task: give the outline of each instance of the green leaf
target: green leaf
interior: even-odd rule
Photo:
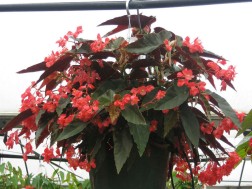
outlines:
[[[84,54],[88,54],[92,53],[91,48],[90,50],[90,45],[88,43],[84,43],[79,47],[81,48],[71,50],[70,52]]]
[[[252,139],[252,132],[251,132],[243,138],[239,143],[236,149],[236,151],[242,158],[246,157],[247,154],[248,144],[249,141],[251,137]]]
[[[119,48],[121,45],[125,40],[123,37],[119,37],[119,38],[114,39],[116,40],[111,40],[107,45],[104,50],[107,51],[113,51]]]
[[[35,122],[37,126],[39,123],[39,121],[41,117],[45,112],[46,111],[42,109],[42,111],[41,109],[36,117]]]
[[[58,136],[57,141],[58,141],[62,140],[67,139],[77,134],[78,134],[85,129],[88,123],[79,121],[75,121],[75,122],[70,123],[67,127],[63,129],[62,133]]]
[[[180,111],[180,115],[183,127],[187,136],[193,145],[197,148],[198,146],[200,135],[200,130],[199,123],[195,115],[192,111],[190,107],[186,104],[184,104],[183,106],[182,104]]]
[[[64,172],[62,171],[59,172],[61,182],[64,182],[65,176]]]
[[[173,110],[171,110],[166,114],[164,116],[164,137],[166,137],[171,129],[173,128],[177,121],[177,112]]]
[[[238,131],[237,136],[239,135],[248,129],[251,129],[252,127],[252,108],[249,113],[248,113],[244,119],[243,123],[242,121],[241,129]]]
[[[219,107],[225,115],[227,117],[231,119],[235,125],[239,128],[241,128],[241,124],[234,110],[233,109],[226,100],[222,97],[215,93],[210,91],[211,90],[207,90],[207,94],[208,92],[217,102]]]
[[[142,112],[150,109],[155,107],[156,104],[153,102],[152,101],[155,97],[159,89],[160,88],[155,88],[155,89],[151,91],[152,92],[146,94],[146,95],[143,99],[142,104],[140,110]]]
[[[139,110],[140,109],[136,106],[137,105],[133,106],[127,105],[129,106],[126,106],[124,110],[121,111],[122,116],[129,122],[137,125],[146,125],[146,123],[145,119],[142,114]]]
[[[133,142],[130,134],[128,129],[124,127],[122,130],[117,130],[113,132],[114,150],[115,165],[117,170],[118,175],[129,156],[133,145]]]
[[[60,116],[63,111],[70,102],[70,98],[60,98],[58,105],[56,109],[57,115]]]
[[[99,151],[101,147],[101,144],[104,138],[105,137],[99,136],[96,141],[95,145],[92,151],[92,154],[90,159],[94,159],[96,155]]]
[[[172,37],[172,33],[168,31],[164,30],[160,31],[162,32],[157,33],[153,33],[145,35],[140,39],[130,44],[126,47],[126,51],[131,53],[142,54],[147,54],[158,48],[161,44],[162,45],[165,39],[169,39]]]
[[[105,93],[100,96],[99,95],[98,102],[99,100],[99,105],[105,107],[103,106],[108,106],[114,101],[114,97],[115,93],[113,90],[109,89],[109,90],[105,92]]]
[[[0,173],[3,174],[5,169],[5,163],[1,163],[0,166]]]
[[[50,137],[51,135],[50,140],[50,146],[52,146],[57,140],[57,139],[61,132],[59,128],[58,127],[57,123],[55,122],[52,127],[52,131]]]
[[[169,88],[168,88],[166,92],[166,96],[156,103],[155,110],[160,110],[171,109],[176,107],[180,105],[187,100],[188,96],[189,96],[188,89],[188,88],[184,86],[180,87],[176,86],[178,85],[174,85]]]
[[[180,36],[176,35],[176,42],[177,46],[182,47],[183,45],[183,38]]]
[[[45,121],[41,123],[40,123],[37,130],[35,134],[35,143],[37,147],[41,142],[41,140],[40,142],[41,138],[44,138],[43,133],[48,125],[48,123],[49,122]]]
[[[107,80],[102,83],[101,84],[95,91],[92,95],[92,99],[97,99],[107,91],[110,90],[114,90],[112,91],[117,92],[127,87],[126,86],[125,80],[121,79],[117,79],[119,80]]]
[[[211,123],[211,117],[212,117],[210,112],[211,110],[211,108],[209,102],[204,95],[200,94],[199,97],[201,101],[202,101],[204,106],[204,110],[206,113],[207,117],[210,121]]]
[[[140,157],[142,156],[145,150],[146,146],[148,142],[149,136],[150,135],[149,126],[147,125],[138,125],[130,123],[129,122],[129,126],[130,132],[133,137],[135,143],[136,143]]]

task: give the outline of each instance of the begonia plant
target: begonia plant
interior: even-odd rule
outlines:
[[[222,180],[222,177],[228,175],[241,159],[236,152],[227,151],[222,144],[233,146],[224,135],[234,129],[238,130],[243,116],[235,112],[225,99],[215,92],[210,90],[208,86],[218,91],[225,91],[227,87],[235,88],[232,84],[236,74],[234,66],[228,64],[224,57],[206,50],[199,39],[183,38],[161,27],[151,28],[151,24],[156,21],[156,17],[140,15],[141,27],[139,25],[137,15],[131,15],[132,36],[136,41],[130,42],[123,37],[110,37],[114,34],[128,28],[129,24],[127,16],[118,17],[105,22],[100,25],[114,25],[118,26],[103,37],[98,33],[96,41],[78,37],[83,32],[80,25],[75,32],[69,32],[57,41],[61,49],[48,56],[40,63],[18,72],[22,73],[42,71],[40,76],[22,95],[22,103],[19,114],[2,129],[1,133],[9,131],[18,125],[22,125],[22,130],[11,133],[6,143],[10,149],[21,135],[28,140],[25,146],[24,158],[27,159],[27,154],[32,153],[32,144],[33,139],[31,133],[35,133],[35,142],[37,147],[46,140],[47,146],[42,154],[45,162],[55,157],[64,157],[68,160],[69,166],[95,172],[102,168],[103,158],[107,152],[111,154],[116,172],[119,176],[123,169],[132,169],[129,164],[134,166],[135,159],[140,159],[144,156],[148,157],[155,152],[152,147],[168,150],[164,169],[165,179],[172,179],[172,170],[177,171],[177,177],[183,180],[191,181],[193,189],[194,178],[207,185],[214,185]],[[214,121],[213,116],[218,120]]]

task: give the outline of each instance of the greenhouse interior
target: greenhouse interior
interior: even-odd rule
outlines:
[[[222,136],[230,142],[218,142],[221,150],[229,152],[236,151],[240,156],[240,162],[236,163],[231,172],[225,175],[213,184],[202,183],[199,175],[192,179],[192,171],[187,158],[189,168],[185,174],[190,176],[187,181],[176,177],[176,165],[168,177],[175,177],[166,182],[165,188],[159,187],[151,189],[183,188],[228,189],[236,188],[247,189],[252,188],[252,138],[252,86],[249,78],[252,68],[251,58],[252,30],[251,24],[252,12],[252,1],[220,0],[216,1],[206,0],[139,0],[117,1],[85,0],[72,2],[65,0],[55,0],[51,1],[43,0],[36,1],[28,0],[0,0],[0,14],[1,67],[0,127],[2,131],[0,137],[0,188],[66,188],[101,189],[89,182],[89,171],[97,168],[89,158],[84,167],[69,166],[69,160],[62,156],[51,155],[51,159],[47,159],[45,150],[52,139],[48,136],[44,137],[42,132],[51,132],[50,127],[43,131],[32,128],[31,136],[25,136],[21,124],[26,115],[22,114],[24,103],[28,87],[33,86],[36,81],[43,81],[41,88],[49,83],[41,71],[46,70],[36,67],[32,72],[31,65],[42,65],[50,55],[59,56],[58,51],[69,32],[74,35],[78,33],[79,37],[69,37],[69,41],[75,40],[69,47],[74,44],[77,49],[79,44],[89,44],[89,40],[105,41],[100,44],[107,44],[105,37],[116,39],[123,37],[128,44],[137,42],[133,36],[135,24],[140,28],[137,32],[148,31],[156,27],[162,32],[159,27],[165,28],[165,31],[171,31],[185,39],[189,36],[194,43],[189,44],[184,41],[182,46],[175,48],[178,39],[165,43],[162,37],[160,44],[156,45],[151,40],[150,44],[156,48],[166,47],[169,61],[180,49],[187,49],[192,58],[199,54],[210,55],[205,60],[211,62],[217,57],[233,67],[227,67],[233,70],[232,81],[222,80],[222,84],[216,80],[215,86],[209,75],[203,79],[197,76],[197,78],[206,81],[206,88],[223,97],[221,102],[216,103],[223,112],[233,121],[233,111],[243,115],[240,125],[229,130]],[[210,147],[199,151],[199,158],[198,165],[206,169],[209,162],[214,161],[221,167],[223,163],[218,164],[219,158],[227,157],[228,153],[213,154]],[[222,115],[219,110],[208,112],[208,108],[212,110],[208,102],[208,98],[204,97],[204,103],[209,105],[202,112],[210,113],[209,119],[217,125],[220,121],[214,113]],[[189,141],[194,139],[194,130],[185,130]],[[117,18],[121,21],[123,15],[126,20],[123,26],[110,19]],[[204,51],[200,49],[191,52],[191,44],[199,48],[203,47],[210,51]],[[205,73],[208,67],[199,61],[196,61]],[[146,24],[141,29],[141,21],[146,18],[152,26]],[[120,107],[123,117],[130,123],[124,108]],[[80,50],[77,56],[86,56],[87,49]],[[215,170],[209,170],[207,177],[215,177]],[[113,100],[107,99],[110,103],[120,97],[113,92]],[[194,99],[204,93],[203,89],[191,98]],[[39,112],[35,121],[38,125],[41,116]],[[53,110],[62,113],[68,105],[60,109]],[[157,66],[153,66],[149,71],[153,74]],[[73,139],[77,131],[71,135],[72,130],[67,129]],[[32,150],[28,153],[28,144],[32,144]],[[38,132],[43,137],[37,146],[39,136]],[[159,104],[157,110],[164,110],[163,106]],[[109,53],[98,54],[88,56],[102,56]],[[185,63],[175,67],[181,70]],[[100,24],[110,20],[112,24]],[[205,135],[202,129],[199,138]],[[68,127],[60,125],[64,131]],[[175,112],[177,107],[174,106],[171,110]],[[113,132],[113,126],[110,120],[111,131]],[[153,132],[151,125],[148,134]],[[147,57],[146,53],[138,57]],[[109,109],[111,105],[103,109],[103,111]],[[123,164],[128,159],[122,158]],[[196,78],[188,73],[191,79]],[[104,131],[106,122],[103,120]],[[146,34],[141,34],[144,40]],[[125,53],[121,48],[119,53]],[[172,77],[167,77],[166,83]],[[74,101],[69,104],[74,107]],[[74,139],[82,144],[80,139]],[[62,139],[66,140],[67,133]],[[20,70],[26,74],[19,74]],[[196,68],[193,73],[199,72]],[[182,84],[190,86],[187,82]],[[59,143],[60,139],[54,139]],[[121,160],[115,160],[116,164]],[[202,153],[209,155],[205,157]],[[197,144],[193,143],[196,149]],[[114,25],[118,25],[116,30]],[[64,73],[54,68],[58,72]],[[55,76],[51,72],[51,77]],[[91,83],[89,87],[92,91]],[[227,107],[227,102],[231,105]],[[189,185],[194,182],[194,186]],[[77,86],[73,91],[77,90]],[[202,143],[206,142],[202,139]]]

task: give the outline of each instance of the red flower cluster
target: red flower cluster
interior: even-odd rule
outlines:
[[[223,177],[224,176],[228,176],[236,165],[242,160],[236,152],[231,152],[229,153],[229,157],[226,161],[222,166],[217,166],[219,165],[215,162],[209,162],[207,165],[206,169],[203,171],[201,171],[198,177],[201,182],[206,184],[209,185],[214,185],[218,182],[221,182]],[[210,175],[212,176],[209,176]]]
[[[197,38],[195,39],[193,43],[190,43],[190,38],[187,36],[183,42],[183,46],[187,46],[188,47],[190,52],[193,53],[197,52],[202,53],[203,53],[204,49],[202,45],[200,40]]]
[[[235,71],[235,67],[231,65],[227,68],[229,69],[223,69],[217,64],[219,63],[223,65],[225,65],[225,60],[224,62],[219,60],[217,63],[216,63],[212,61],[208,62],[207,65],[211,70],[213,75],[217,76],[215,77],[221,80],[221,90],[225,91],[226,90],[227,82],[233,81],[235,77],[236,73]]]
[[[175,163],[175,167],[174,171],[175,170],[177,174],[176,173],[176,177],[182,180],[183,181],[190,181],[191,179],[190,173],[188,172],[189,168],[189,166],[187,162],[182,159],[177,157],[177,158],[173,161],[177,163]]]
[[[129,104],[134,105],[138,104],[139,100],[138,95],[140,96],[144,96],[148,93],[152,91],[154,88],[154,86],[152,85],[148,85],[146,86],[141,86],[137,88],[132,88],[130,92],[132,93],[130,94],[125,94],[121,100],[115,100],[114,105],[118,107],[120,107],[121,110],[123,110],[125,109],[125,105]]]
[[[110,123],[111,125],[111,121],[110,117],[108,117],[104,119],[102,119],[98,116],[91,122],[95,125],[98,126],[99,129],[103,129],[104,128],[109,127]]]
[[[83,93],[80,90],[78,94],[76,90],[74,90],[73,95],[78,95],[73,98],[72,101],[72,105],[73,107],[78,109],[78,113],[76,115],[77,118],[85,122],[90,120],[95,114],[99,109],[99,102],[100,101],[96,100],[92,102],[91,101],[91,97],[88,95],[84,97],[83,97],[79,95]]]
[[[18,133],[17,129],[15,132],[11,133],[7,140],[5,144],[8,148],[8,149],[12,149],[15,141],[15,144],[18,144],[19,142]]]
[[[186,86],[188,87],[191,95],[194,96],[198,95],[201,92],[205,91],[205,87],[206,83],[201,81],[197,82],[190,82],[195,76],[193,74],[192,70],[186,68],[179,72],[177,73],[178,81],[177,85],[180,87],[185,85]]]
[[[74,115],[70,115],[68,116],[65,114],[61,114],[58,119],[57,122],[59,124],[59,128],[62,129],[64,128],[72,122],[74,118]]]
[[[51,148],[46,147],[44,150],[44,152],[42,154],[43,157],[45,158],[42,160],[46,162],[49,163],[51,159],[56,157],[54,154],[54,150],[51,146]]]
[[[65,54],[68,50],[65,46],[62,50],[54,52],[53,50],[52,53],[48,56],[44,58],[45,63],[46,61],[46,66],[49,67],[51,67],[58,59],[60,57]]]
[[[207,134],[211,134],[214,128],[215,123],[213,122],[209,123],[202,123],[200,127],[200,128],[202,132]]]
[[[215,127],[215,123],[214,122],[206,123],[202,123],[200,127],[201,131],[204,133],[209,134],[213,133],[214,136],[219,139],[223,136],[224,131],[229,134],[231,130],[238,130],[238,127],[233,123],[231,119],[226,117],[227,118],[222,119],[218,125],[218,126]],[[236,112],[238,119],[239,117],[240,122],[242,122],[245,115],[244,113],[240,113]]]
[[[91,43],[90,47],[93,52],[99,52],[103,50],[109,42],[109,39],[107,38],[106,37],[105,42],[103,42],[101,37],[99,33],[97,36],[97,40],[92,43]]]
[[[62,37],[57,41],[55,42],[58,43],[60,47],[64,48],[65,47],[67,42],[68,42],[70,36],[71,37],[77,38],[79,34],[81,34],[83,31],[82,26],[78,26],[76,29],[76,31],[74,33],[70,31],[65,35],[64,35],[63,39]]]
[[[81,169],[83,169],[87,171],[88,173],[93,167],[93,169],[96,168],[95,159],[93,159],[89,162],[85,156],[84,158],[81,154],[80,156],[80,152],[76,152],[73,146],[71,146],[67,148],[66,155],[66,159],[68,160],[69,166],[73,168],[75,170],[79,167]]]

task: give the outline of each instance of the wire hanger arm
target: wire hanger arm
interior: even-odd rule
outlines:
[[[98,10],[125,10],[125,1],[87,1],[85,2],[70,2],[48,3],[36,3],[14,4],[0,4],[0,12],[20,12],[43,11],[65,11]],[[140,9],[163,8],[179,7],[190,6],[209,5],[216,4],[238,3],[247,2],[252,2],[252,0],[144,0],[146,1],[139,0],[135,0],[130,3],[130,9]]]

